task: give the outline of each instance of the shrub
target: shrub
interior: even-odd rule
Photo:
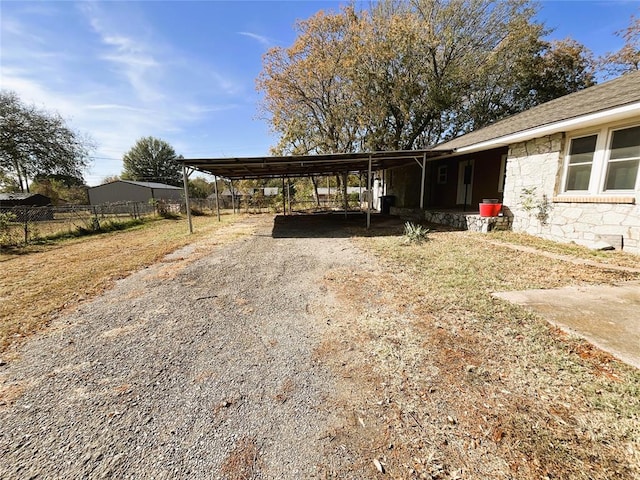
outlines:
[[[16,217],[13,213],[9,212],[4,213],[0,212],[0,246],[5,246],[12,245],[14,242],[13,236],[11,230],[11,223],[16,221]]]
[[[191,208],[190,206],[191,215],[194,216],[205,216],[206,214],[202,209],[196,206],[192,206]]]
[[[420,243],[428,240],[428,234],[430,230],[419,224],[415,224],[411,222],[406,222],[404,226],[404,238],[407,243]]]

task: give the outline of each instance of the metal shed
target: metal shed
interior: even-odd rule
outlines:
[[[151,182],[144,182],[124,180],[118,180],[94,187],[88,188],[89,201],[91,205],[97,205],[109,203],[130,202],[144,203],[153,200],[157,200],[174,201],[178,202],[182,200],[182,188],[166,184]]]

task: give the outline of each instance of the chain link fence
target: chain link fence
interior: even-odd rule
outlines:
[[[99,205],[75,205],[32,207],[28,206],[0,207],[0,246],[18,246],[49,238],[55,238],[72,234],[79,234],[104,230],[109,228],[113,229],[118,225],[159,214],[168,211],[179,213],[185,207],[178,204],[161,206],[151,203],[134,203],[128,202]]]

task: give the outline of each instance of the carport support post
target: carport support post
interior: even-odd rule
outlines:
[[[190,205],[188,187],[188,177],[191,173],[187,174],[187,169],[186,164],[183,163],[183,182],[185,198],[185,203],[186,209],[189,228],[189,233],[193,234],[193,227],[192,222]]]
[[[423,156],[422,162],[419,161],[418,158],[414,158],[416,162],[421,168],[421,180],[420,201],[420,210],[424,209],[424,198],[425,188],[426,168],[427,158],[426,153]]]
[[[348,217],[348,211],[347,213],[348,208],[347,187],[348,172],[344,172],[343,175],[343,185],[344,201],[345,219],[349,218]]]
[[[372,160],[371,155],[369,155],[368,162],[367,188],[368,194],[367,217],[367,223],[366,228],[369,229],[370,227],[370,221],[372,205],[373,198],[372,185]]]
[[[427,153],[423,154],[422,171],[421,184],[420,205],[420,209],[423,210],[424,208],[424,197],[425,187],[426,167],[427,158],[426,160],[426,154]]]
[[[282,192],[283,210],[283,215],[286,215],[286,204],[285,183],[285,179],[286,178],[282,177]]]
[[[233,214],[235,215],[236,214],[236,210],[235,197],[236,197],[234,185],[233,180],[230,180],[231,193],[232,205]]]
[[[219,196],[217,184],[217,178],[218,177],[214,176],[214,189],[216,198],[216,202],[217,218],[219,222],[221,221],[220,214],[219,200]]]

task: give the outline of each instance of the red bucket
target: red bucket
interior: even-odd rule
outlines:
[[[503,205],[499,203],[479,203],[480,217],[494,217],[498,215]]]

